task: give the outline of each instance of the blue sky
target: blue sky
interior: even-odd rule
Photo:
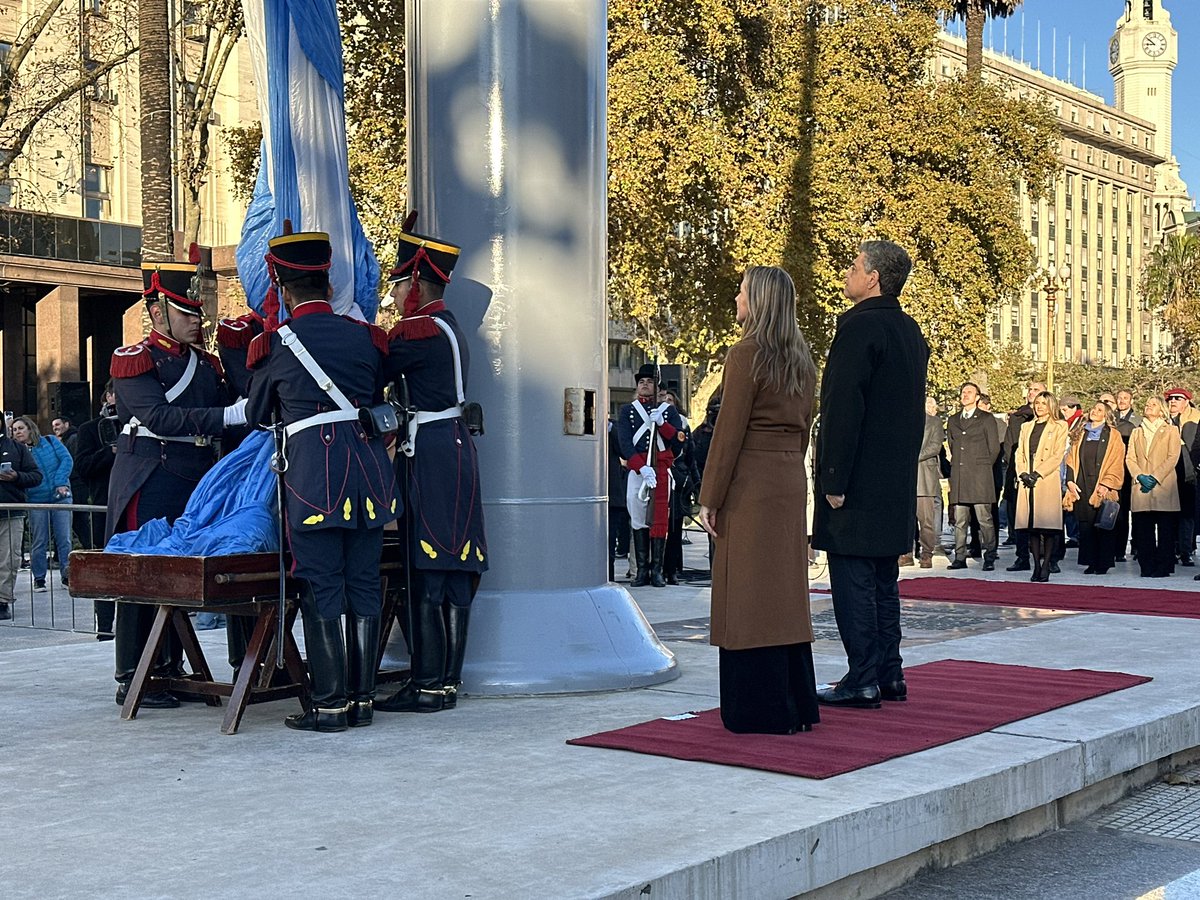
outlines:
[[[1024,61],[1032,66],[1036,64],[1039,22],[1041,38],[1041,70],[1067,80],[1068,68],[1068,36],[1070,40],[1070,81],[1113,102],[1113,83],[1107,68],[1107,48],[1118,19],[1124,15],[1124,0],[1026,0],[1020,10],[1007,20],[1007,50],[1010,55],[1021,57],[1022,17],[1024,24]],[[1183,176],[1193,197],[1200,192],[1200,116],[1195,108],[1196,90],[1185,87],[1200,83],[1200,0],[1162,0],[1179,38],[1179,62],[1173,77],[1173,151],[1181,166]],[[1005,41],[1005,20],[995,20],[985,34],[985,46],[990,44],[1000,51]],[[1052,43],[1057,43],[1057,54],[1052,52]],[[1135,14],[1141,4],[1135,0]]]

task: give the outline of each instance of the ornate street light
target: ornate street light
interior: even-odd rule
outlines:
[[[1064,262],[1060,268],[1052,261],[1047,268],[1040,273],[1043,280],[1042,288],[1047,298],[1047,309],[1049,321],[1049,336],[1047,358],[1047,390],[1054,394],[1054,365],[1056,357],[1056,345],[1057,333],[1056,310],[1057,295],[1059,290],[1070,287],[1071,267],[1069,262]]]

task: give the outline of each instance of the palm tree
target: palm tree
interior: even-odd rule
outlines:
[[[982,79],[983,35],[985,23],[988,17],[1007,17],[1013,14],[1024,0],[953,0],[952,16],[964,20],[966,24],[966,60],[968,77],[976,81]]]
[[[1200,343],[1200,238],[1191,234],[1170,234],[1153,250],[1142,271],[1140,288],[1146,308],[1155,310],[1159,319],[1172,335],[1175,351],[1181,361],[1187,363],[1191,362]]]
[[[167,0],[139,0],[139,94],[141,107],[142,223],[143,258],[148,261],[169,261],[174,259],[171,135],[172,131],[170,59]]]

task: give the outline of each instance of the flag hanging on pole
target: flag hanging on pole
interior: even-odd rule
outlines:
[[[335,0],[243,0],[247,33],[263,130],[262,155],[258,179],[244,223],[236,255],[239,274],[250,306],[260,313],[270,285],[264,261],[269,239],[282,233],[284,220],[290,219],[296,231],[322,231],[329,234],[333,252],[330,276],[335,291],[332,303],[335,312],[374,322],[379,298],[379,265],[363,232],[349,188],[341,37]]]

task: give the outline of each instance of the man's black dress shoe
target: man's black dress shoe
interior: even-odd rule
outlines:
[[[1061,572],[1060,568],[1058,563],[1052,562],[1049,569],[1049,574],[1060,574]]]
[[[1029,559],[1017,559],[1011,566],[1006,567],[1006,571],[1012,572],[1029,571],[1031,570],[1031,565]]]
[[[982,566],[982,571],[995,571],[995,562],[992,560],[985,560]]]
[[[881,682],[879,686],[881,700],[888,701],[903,702],[907,700],[907,686],[905,680],[901,679],[891,682]]]
[[[1195,565],[1193,558],[1190,556],[1182,556],[1180,558],[1179,565],[1185,567],[1194,567]]]
[[[176,708],[180,706],[180,702],[172,693],[165,691],[145,693],[138,708],[145,709],[163,709]],[[125,683],[120,683],[116,693],[115,702],[123,707],[127,696],[129,685]]]
[[[881,707],[880,692],[879,688],[873,685],[856,689],[842,688],[839,684],[817,689],[817,698],[819,703],[827,705],[860,708],[877,709]]]
[[[951,570],[959,570],[967,568],[967,564],[965,560],[955,560],[949,564],[948,569]]]

